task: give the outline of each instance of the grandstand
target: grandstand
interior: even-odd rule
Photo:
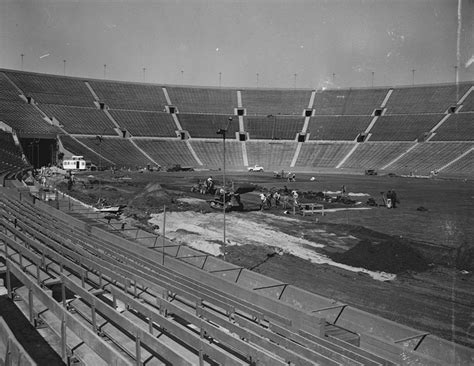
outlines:
[[[180,164],[203,167],[223,162],[221,157],[217,157],[221,136],[216,134],[217,130],[227,128],[227,141],[239,140],[228,166],[240,171],[255,163],[268,167],[287,169],[323,168],[360,170],[384,167],[406,171],[404,162],[408,142],[462,141],[471,144],[474,140],[470,102],[472,98],[472,83],[468,83],[405,87],[327,90],[305,90],[213,88],[158,85],[84,79],[6,70],[1,71],[0,120],[15,130],[20,139],[61,137],[63,141],[70,141],[68,153],[82,155],[94,162],[101,154],[105,165],[111,162],[118,166],[140,166],[160,161],[166,165]],[[96,136],[111,136],[107,139],[113,147],[99,152],[99,145],[93,142]],[[416,156],[425,166],[439,166],[432,154]],[[453,164],[444,172],[464,174],[466,170],[452,172],[458,164]],[[401,160],[400,164],[389,164],[395,159]],[[184,143],[176,139],[190,139]],[[68,135],[79,138],[73,141]],[[233,122],[229,124],[229,117],[233,117]],[[76,141],[86,143],[87,148]],[[417,147],[416,151],[426,151]]]

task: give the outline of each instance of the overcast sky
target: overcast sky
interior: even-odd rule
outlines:
[[[453,82],[455,78],[455,65],[459,65],[459,80],[474,80],[474,0],[462,0],[460,15],[458,0],[166,0],[82,1],[64,0],[0,0],[0,68],[21,69],[21,53],[24,70],[63,75],[65,65],[67,75],[102,79],[105,73],[107,79],[156,83],[219,86],[219,72],[222,86],[271,87],[300,88],[343,87],[366,87],[372,85],[372,71],[374,85],[411,85],[414,77],[416,84]],[[460,18],[462,27],[458,29]]]

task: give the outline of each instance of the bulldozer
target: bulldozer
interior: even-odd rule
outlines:
[[[207,201],[211,208],[218,210],[225,210],[226,212],[233,211],[242,211],[244,207],[242,201],[241,203],[240,195],[254,191],[256,187],[251,185],[245,184],[247,185],[241,185],[233,189],[225,188],[224,187],[216,190],[216,193],[213,199]]]

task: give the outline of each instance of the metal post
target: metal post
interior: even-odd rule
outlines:
[[[63,73],[65,77],[66,75],[66,60],[63,60]]]
[[[106,77],[106,69],[107,65],[105,64],[102,66],[104,67],[103,72],[104,76],[104,80]]]
[[[66,316],[63,312],[62,316],[61,325],[61,356],[64,362],[68,361],[67,360],[67,341],[66,322]]]
[[[22,52],[21,57],[21,71],[25,70],[24,69],[24,55]]]
[[[296,85],[297,73],[295,73],[294,76],[294,89],[296,89]]]
[[[220,71],[219,73],[219,87],[221,87],[221,77],[222,73]]]
[[[181,79],[183,85],[184,83],[184,70],[181,70]]]
[[[372,76],[371,85],[372,89],[374,85],[374,71],[372,71]]]
[[[414,85],[415,81],[415,71],[417,70],[413,69],[412,70],[412,85]]]
[[[226,133],[232,121],[232,117],[229,117],[227,127],[224,129],[219,129],[216,134],[221,134],[223,138],[223,257],[225,261],[226,243],[226,187],[225,189],[226,183],[226,148],[225,143]]]
[[[259,73],[256,73],[256,86],[258,89],[259,85]]]
[[[164,205],[163,210],[163,221],[162,238],[162,265],[164,265],[164,254],[165,238],[165,234],[166,216],[166,205]]]

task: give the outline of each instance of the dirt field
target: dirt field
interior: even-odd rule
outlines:
[[[128,172],[102,172],[93,176],[81,175],[70,194],[88,203],[96,203],[99,196],[105,198],[109,204],[122,204],[127,205],[121,220],[147,226],[152,230],[162,230],[164,205],[166,205],[166,236],[217,256],[238,265],[381,316],[474,348],[474,244],[472,239],[474,232],[474,186],[472,181],[463,181],[375,176],[324,175],[298,174],[296,183],[274,178],[271,173],[227,173],[227,181],[233,181],[235,185],[251,183],[257,186],[256,191],[242,195],[244,211],[225,213],[226,242],[223,246],[224,212],[211,209],[207,201],[213,197],[190,192],[191,185],[211,174],[219,184],[221,172],[134,173]],[[292,209],[274,208],[259,211],[259,195],[261,191],[285,187],[298,190],[301,202],[316,202],[314,192],[324,192],[333,197],[340,195],[341,185],[345,185],[349,198],[356,202],[351,204],[323,202],[326,209],[336,208],[340,211],[307,216],[293,215]],[[368,198],[372,197],[378,204],[382,204],[381,193],[391,189],[396,190],[401,204],[395,209],[366,205]],[[66,189],[65,183],[59,183],[60,189]]]

